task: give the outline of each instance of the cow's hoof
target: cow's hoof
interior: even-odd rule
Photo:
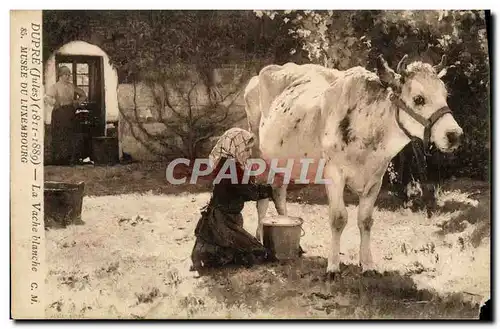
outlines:
[[[324,279],[325,282],[333,282],[337,281],[340,277],[340,273],[339,271],[335,271],[333,272],[326,272]]]
[[[372,278],[381,276],[381,274],[377,271],[373,269],[368,270],[364,271],[362,273],[363,278],[364,277],[370,277]]]
[[[361,269],[362,272],[373,271],[375,271],[377,267],[375,266],[373,261],[369,260],[367,261],[362,261],[358,264]]]

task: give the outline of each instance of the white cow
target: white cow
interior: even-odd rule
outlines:
[[[259,156],[265,159],[280,159],[282,165],[288,159],[312,158],[317,160],[325,158],[324,177],[334,182],[326,186],[329,202],[329,215],[332,237],[327,272],[333,274],[339,269],[340,238],[348,219],[342,193],[346,185],[359,196],[358,216],[357,221],[361,236],[360,249],[360,263],[364,271],[373,269],[370,241],[373,208],[381,187],[383,177],[390,161],[413,138],[421,138],[426,146],[433,142],[442,152],[452,152],[458,148],[463,131],[453,117],[447,105],[447,90],[440,78],[445,74],[444,59],[435,67],[419,61],[406,65],[406,55],[398,65],[396,72],[389,67],[380,55],[376,74],[358,66],[342,71],[311,64],[301,65],[289,63],[282,66],[270,65],[262,69],[259,74],[251,79],[245,91],[245,98],[249,127],[257,138],[254,156]],[[274,203],[279,214],[286,215],[286,185],[275,189]],[[261,219],[266,216],[269,200],[258,201],[259,223],[256,236],[261,240],[262,230]],[[291,177],[298,179],[298,170]]]

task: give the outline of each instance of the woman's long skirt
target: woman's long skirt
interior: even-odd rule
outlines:
[[[52,138],[52,162],[56,165],[67,165],[75,162],[75,108],[71,105],[67,105],[56,108],[52,111],[52,122],[51,126]]]
[[[273,260],[269,251],[254,237],[243,228],[243,218],[241,213],[233,214],[218,208],[209,206],[207,210],[203,212],[196,228],[195,233],[197,238],[192,253],[193,269],[198,270],[201,268],[219,267],[227,265],[243,265],[248,266]]]

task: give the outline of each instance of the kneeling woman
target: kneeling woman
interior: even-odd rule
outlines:
[[[259,185],[251,178],[247,184],[242,183],[245,163],[250,156],[253,145],[253,135],[246,130],[234,128],[229,130],[219,139],[210,156],[215,166],[212,174],[212,178],[216,177],[223,168],[230,168],[221,173],[221,177],[227,177],[234,174],[236,168],[237,184],[230,178],[222,178],[219,182],[215,182],[211,198],[208,204],[203,210],[199,221],[195,230],[196,240],[191,256],[193,264],[192,269],[198,271],[204,268],[219,267],[229,265],[242,265],[249,266],[273,259],[271,253],[254,237],[243,228],[243,218],[241,213],[245,202],[258,200],[272,197],[272,185]],[[232,160],[234,163],[225,163]]]

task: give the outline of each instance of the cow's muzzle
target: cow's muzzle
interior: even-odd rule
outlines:
[[[391,100],[395,103],[397,107],[396,114],[396,120],[401,130],[406,134],[408,138],[412,139],[416,138],[410,134],[410,133],[402,124],[399,117],[399,110],[403,110],[414,119],[422,125],[424,126],[424,135],[423,137],[424,153],[427,157],[430,155],[429,151],[431,134],[431,130],[435,123],[442,117],[446,114],[452,113],[451,109],[447,106],[442,107],[436,111],[427,119],[409,107],[400,97],[395,94],[391,95]],[[452,134],[450,136],[446,135],[450,146],[450,149],[457,148],[460,143],[460,139],[461,135],[457,132],[449,132]]]
[[[455,131],[450,131],[446,133],[446,136],[448,144],[448,148],[452,150],[454,150],[458,148],[461,145],[462,139],[463,134],[459,132]]]

